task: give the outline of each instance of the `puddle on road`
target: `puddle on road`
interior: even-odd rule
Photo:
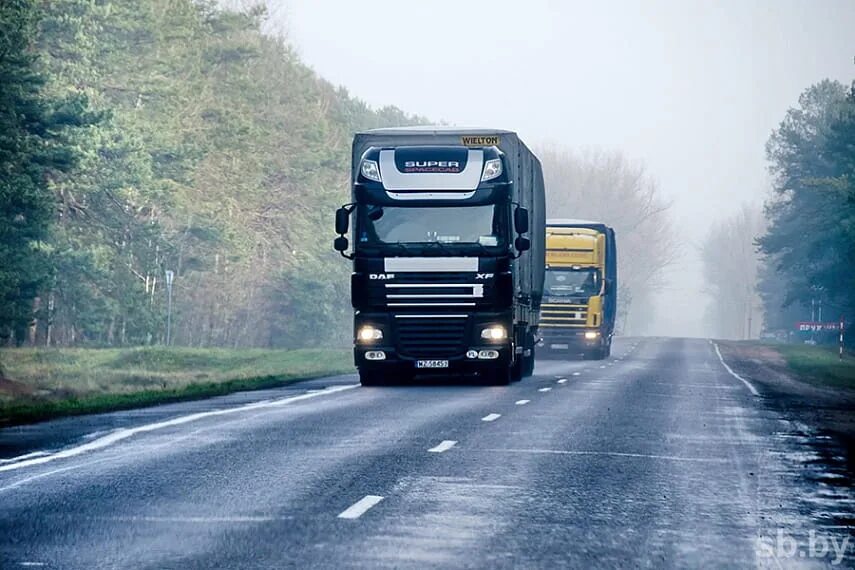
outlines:
[[[797,506],[798,512],[816,522],[820,530],[825,529],[834,534],[844,534],[847,527],[851,536],[855,531],[855,490],[853,486],[853,477],[846,460],[847,452],[838,440],[827,433],[815,432],[804,423],[783,421],[783,429],[774,435],[774,439],[781,443],[781,449],[770,450],[770,454],[778,459],[788,472],[780,474],[786,478],[795,478],[803,491]]]

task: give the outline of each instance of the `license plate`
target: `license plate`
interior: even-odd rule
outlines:
[[[551,343],[550,348],[555,349],[568,349],[570,345],[566,344],[552,344]]]
[[[417,360],[416,363],[416,368],[449,368],[449,360]]]

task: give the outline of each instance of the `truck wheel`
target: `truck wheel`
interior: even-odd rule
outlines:
[[[487,385],[502,386],[512,383],[513,367],[498,367],[485,371],[482,376],[482,377]]]
[[[598,347],[591,352],[593,360],[601,360],[605,359],[607,354],[605,347]]]
[[[525,378],[526,377],[532,376],[534,371],[535,365],[535,349],[533,346],[531,349],[531,354],[525,358],[523,374]]]
[[[521,380],[524,374],[525,370],[525,358],[521,353],[516,360],[511,368],[510,373],[511,382],[516,382]]]
[[[382,386],[387,383],[383,375],[375,371],[371,371],[359,370],[359,376],[360,382],[362,386]]]
[[[605,355],[606,357],[610,357],[611,355],[611,340],[609,340],[609,341],[605,348]]]
[[[535,354],[536,346],[535,339],[533,334],[529,334],[527,337],[527,344],[526,348],[529,352],[529,355],[523,357],[523,364],[522,377],[528,377],[533,375],[535,364]]]

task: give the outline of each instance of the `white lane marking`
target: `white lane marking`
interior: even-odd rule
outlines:
[[[371,495],[367,495],[349,507],[338,515],[338,518],[349,519],[357,519],[374,506],[384,499],[384,496]]]
[[[446,451],[450,449],[456,445],[458,441],[450,440],[444,440],[439,444],[432,448],[428,449],[428,452],[437,453],[441,453]]]
[[[292,520],[294,517],[272,516],[127,516],[125,517],[91,517],[91,520],[102,521],[129,522],[153,522],[176,523],[196,523],[200,524],[219,523],[246,523],[269,522]]]
[[[557,381],[558,384],[564,384],[568,382],[569,381],[565,378],[562,378]]]
[[[480,419],[485,422],[491,422],[496,420],[501,417],[501,414],[493,413],[491,413],[484,417]]]
[[[582,373],[580,372],[573,372],[572,375],[574,376],[578,376]]]
[[[544,387],[537,390],[540,392],[546,392],[551,391],[552,388],[550,387]]]
[[[530,402],[530,400],[526,399],[522,399],[515,402],[516,405],[524,405]]]
[[[200,430],[193,430],[193,431],[161,443],[154,443],[141,451],[130,451],[117,456],[96,457],[69,465],[27,476],[17,480],[10,484],[4,487],[0,487],[0,493],[14,489],[32,482],[47,478],[57,474],[83,469],[97,465],[108,464],[120,460],[143,455],[162,448],[168,448],[173,446],[180,442],[195,438],[194,434]]]
[[[12,463],[31,458],[44,456],[50,453],[46,451],[35,451],[27,454],[7,459],[0,460],[0,464],[5,464]]]
[[[709,341],[714,347],[719,359],[721,363],[727,371],[731,375],[742,382],[745,386],[749,389],[753,396],[760,396],[759,392],[756,389],[751,383],[741,376],[733,371],[731,368],[724,360],[717,344],[711,340]]]
[[[37,562],[23,561],[25,562],[20,562],[19,565],[25,567],[42,567],[46,566],[46,563],[41,562]]]
[[[85,444],[40,457],[26,459],[9,464],[0,465],[0,472],[15,470],[47,463],[58,459],[74,457],[89,452],[102,449],[141,433],[145,433],[188,423],[206,418],[234,414],[253,410],[271,408],[285,405],[295,402],[357,388],[360,384],[351,384],[326,389],[322,391],[307,393],[287,398],[252,403],[236,407],[197,413],[181,416],[160,422],[138,426],[133,428],[122,428]]]
[[[601,365],[599,368],[603,369],[607,367],[605,365]]]
[[[562,455],[593,456],[600,456],[628,458],[658,459],[676,461],[710,463],[727,463],[726,459],[687,457],[651,454],[632,453],[601,451],[567,450],[537,449],[486,449],[485,451],[491,452],[541,454]]]

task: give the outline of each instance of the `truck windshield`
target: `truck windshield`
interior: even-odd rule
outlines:
[[[478,244],[484,246],[499,246],[505,244],[505,232],[506,222],[503,215],[505,210],[498,205],[455,207],[395,207],[367,205],[362,207],[361,226],[358,231],[358,241],[363,244],[425,243],[460,244]]]
[[[599,270],[595,269],[564,270],[550,269],[546,272],[545,293],[549,296],[564,297],[577,297],[597,295],[600,290],[600,275]]]

